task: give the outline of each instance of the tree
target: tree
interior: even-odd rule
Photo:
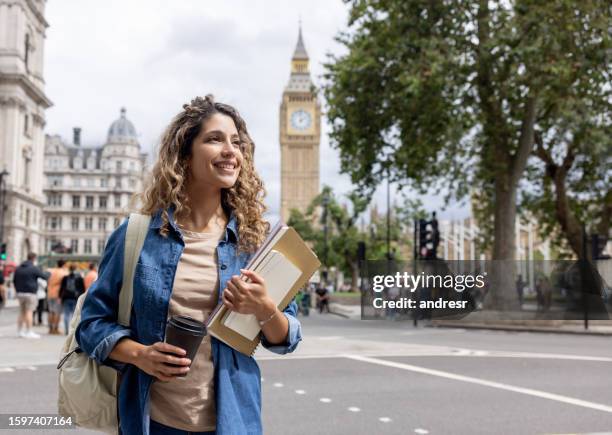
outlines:
[[[584,75],[575,70],[566,73],[567,79],[566,94],[564,98],[550,103],[548,116],[538,124],[536,131],[536,146],[528,173],[530,188],[525,190],[522,196],[523,203],[539,220],[542,233],[556,235],[553,239],[557,246],[570,249],[578,258],[582,258],[585,251],[590,258],[591,249],[584,249],[583,224],[591,232],[605,236],[609,235],[612,212],[612,140],[610,71],[601,70],[599,75]],[[583,63],[585,59],[578,58],[575,62]],[[601,52],[602,60],[605,54]]]
[[[294,227],[304,240],[313,242],[313,248],[318,257],[323,261],[327,258],[326,268],[334,266],[351,274],[351,290],[358,290],[359,266],[357,255],[357,243],[364,238],[355,225],[358,218],[367,206],[368,202],[357,194],[352,193],[347,196],[350,202],[350,210],[336,199],[330,186],[324,186],[321,193],[311,202],[305,214],[295,209],[291,210],[288,225]],[[325,222],[316,223],[317,217],[323,217],[325,212],[322,208],[326,200],[328,235],[326,242],[323,230]]]
[[[347,49],[347,53],[331,57],[326,66],[324,91],[328,105],[332,144],[340,150],[342,170],[349,174],[360,191],[370,195],[387,170],[394,181],[400,181],[424,193],[445,190],[448,200],[464,197],[472,190],[478,194],[475,212],[482,228],[491,228],[493,258],[511,266],[515,258],[515,221],[517,213],[517,191],[530,155],[534,151],[536,123],[547,120],[549,105],[562,97],[567,80],[560,72],[572,71],[588,76],[607,67],[600,59],[608,46],[607,26],[610,10],[609,3],[602,1],[574,2],[566,0],[543,2],[535,0],[465,2],[408,0],[352,0],[349,22],[350,31],[341,33],[337,38]],[[502,308],[518,306],[514,290],[514,269],[510,267],[507,273],[496,273],[491,286],[492,303]],[[581,27],[582,32],[572,32],[572,26]],[[588,61],[576,65],[577,56]]]

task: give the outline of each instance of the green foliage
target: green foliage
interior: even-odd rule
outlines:
[[[349,174],[361,195],[370,196],[388,171],[392,180],[424,193],[447,192],[447,201],[472,194],[474,212],[486,236],[482,243],[507,243],[509,231],[504,232],[506,240],[492,240],[494,226],[513,225],[513,218],[503,222],[503,216],[513,216],[516,210],[516,192],[527,167],[532,185],[538,186],[529,198],[535,209],[550,211],[550,193],[544,185],[542,168],[526,160],[534,148],[534,134],[558,134],[568,121],[567,113],[576,121],[585,113],[583,96],[601,97],[601,84],[607,82],[609,92],[610,3],[602,0],[580,2],[565,0],[476,1],[472,2],[405,0],[352,0],[348,30],[336,38],[347,49],[344,54],[328,57],[323,89],[328,105],[327,114],[332,126],[331,143],[340,151],[342,171]],[[595,144],[609,151],[604,128],[597,133],[590,133],[576,153],[586,157],[572,171],[572,191],[591,195],[587,202],[577,201],[572,207],[579,213],[602,199],[594,194],[608,169],[600,167],[601,158],[592,158]],[[599,122],[609,127],[609,108],[593,105],[586,116],[600,118],[602,109],[607,111]],[[585,124],[578,128],[586,134]],[[579,181],[588,172],[584,182]]]
[[[296,229],[305,240],[312,242],[314,251],[322,262],[328,267],[334,266],[342,270],[346,273],[349,273],[357,260],[356,255],[358,242],[363,239],[363,235],[359,233],[356,223],[357,219],[367,207],[367,201],[355,194],[347,195],[350,202],[350,209],[339,202],[334,195],[330,187],[324,186],[321,193],[313,200],[304,214],[297,210],[291,210],[290,218],[288,224]],[[325,207],[327,211],[327,250],[326,247],[324,229]],[[323,205],[327,202],[327,208]]]

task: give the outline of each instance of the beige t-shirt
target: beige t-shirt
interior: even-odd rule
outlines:
[[[187,431],[212,431],[216,429],[216,413],[214,383],[214,369],[212,359],[210,336],[206,335],[203,340],[193,361],[190,370],[184,378],[178,377],[168,382],[153,381],[150,395],[151,419],[167,426]],[[186,315],[200,321],[204,322],[217,304],[218,282],[216,247],[224,230],[212,233],[195,233],[182,229],[185,247],[177,267],[172,294],[169,304],[169,316],[178,315]]]

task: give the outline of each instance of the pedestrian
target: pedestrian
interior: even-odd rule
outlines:
[[[519,274],[516,283],[516,289],[519,301],[519,306],[522,307],[523,303],[524,292],[524,288],[526,284],[523,280],[522,276],[523,275]]]
[[[69,332],[69,327],[79,296],[85,292],[84,281],[80,274],[76,272],[76,265],[71,264],[69,268],[69,274],[64,277],[61,282],[59,295],[63,309],[64,323],[64,332],[67,336]]]
[[[36,294],[38,287],[37,278],[48,280],[49,274],[42,271],[35,263],[37,255],[31,251],[27,256],[27,260],[22,263],[14,272],[13,281],[19,305],[19,312],[17,321],[18,337],[40,339],[40,335],[32,331],[33,319],[33,313],[37,306],[38,302]]]
[[[34,325],[42,326],[43,324],[42,318],[45,307],[47,295],[47,286],[48,282],[41,278],[37,278],[37,285],[38,285],[36,294],[38,302],[33,321]]]
[[[122,370],[118,404],[121,429],[123,434],[262,434],[261,413],[261,374],[255,359],[241,353],[209,335],[205,336],[193,361],[185,359],[183,349],[163,343],[168,316],[187,315],[203,323],[219,302],[238,313],[255,315],[261,327],[261,344],[279,355],[293,351],[301,339],[301,326],[296,317],[297,306],[293,300],[282,313],[268,295],[265,281],[257,274],[243,269],[251,255],[264,240],[270,226],[264,220],[263,183],[255,170],[253,160],[254,145],[249,136],[245,122],[233,107],[213,101],[212,96],[194,98],[175,118],[162,136],[158,158],[141,198],[142,212],[152,217],[135,272],[133,307],[129,329],[117,323],[118,295],[122,284],[124,243],[127,221],[119,226],[108,239],[99,267],[99,276],[87,293],[75,336],[81,348],[97,362]],[[241,272],[249,278],[249,282],[240,279]]]
[[[59,295],[62,280],[69,273],[66,267],[65,268],[66,263],[64,259],[58,259],[56,265],[58,266],[49,270],[50,274],[47,287],[47,303],[48,311],[49,335],[60,335],[59,326],[62,309],[62,304]]]
[[[388,288],[387,293],[387,301],[391,301],[394,303],[391,305],[395,306],[395,302],[399,299],[400,295],[400,290],[398,286],[393,286]],[[395,308],[390,308],[387,304],[386,313],[385,313],[387,317],[392,320],[396,318],[397,313]]]
[[[85,290],[86,292],[89,288],[97,278],[98,276],[95,263],[90,263],[89,266],[89,270],[84,279]]]
[[[322,315],[324,308],[328,314],[330,312],[329,307],[329,291],[325,285],[320,285],[315,291],[318,297],[317,301],[317,305],[319,309],[319,313]]]
[[[543,310],[545,304],[544,300],[543,285],[543,281],[542,277],[538,277],[536,281],[535,289],[536,293],[537,309],[538,312]]]

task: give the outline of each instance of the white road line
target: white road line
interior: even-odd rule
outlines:
[[[388,423],[392,421],[392,419],[388,417],[380,417],[378,420],[384,423]]]
[[[295,393],[299,395],[303,395],[307,393],[303,390],[299,389],[294,391],[296,392]]]
[[[273,386],[279,388],[284,386],[284,384],[279,382],[277,382],[273,384]]]
[[[420,428],[416,428],[414,431],[415,433],[420,434],[428,434],[429,432],[428,430]]]
[[[9,372],[14,372],[15,370],[14,368],[10,367],[0,367],[0,373]]]
[[[351,407],[347,407],[348,411],[353,412],[355,412],[356,413],[361,411],[359,407],[355,407],[353,406]]]
[[[612,406],[597,403],[533,389],[520,387],[502,383],[490,381],[473,377],[437,370],[401,363],[356,355],[345,355],[346,358],[364,362],[386,366],[415,372],[454,380],[471,383],[514,392],[542,398],[605,412],[612,413]]]
[[[316,337],[320,340],[338,340],[344,338],[341,336],[324,336],[320,337]]]
[[[322,397],[324,398],[320,398],[319,401],[323,403],[330,403],[332,400],[329,398],[328,398]]]
[[[449,350],[435,350],[386,352],[376,351],[364,351],[359,354],[363,356],[378,357],[414,357],[437,356],[460,357],[470,357],[475,358],[479,357],[492,358],[514,358],[547,359],[598,362],[612,362],[612,358],[608,357],[540,353],[518,352],[493,351],[469,349],[454,348]],[[343,358],[346,354],[329,354],[325,355],[319,354],[287,354],[280,356],[258,356],[256,361],[263,361],[272,360],[285,361],[293,359],[318,359]]]

